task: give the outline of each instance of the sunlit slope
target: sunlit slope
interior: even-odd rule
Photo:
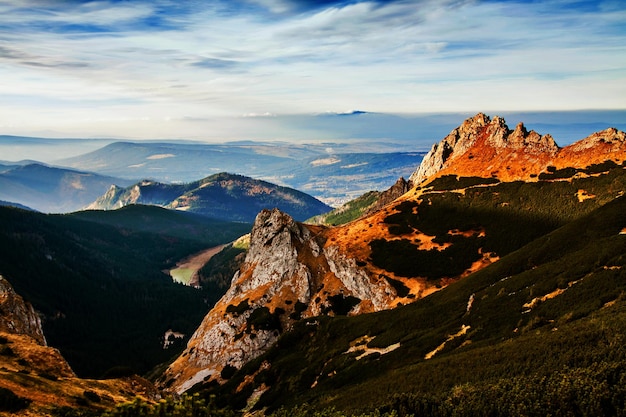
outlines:
[[[623,408],[626,352],[621,341],[626,335],[626,303],[623,296],[626,285],[626,216],[626,198],[620,197],[503,257],[500,261],[413,304],[388,311],[352,317],[319,317],[301,322],[268,352],[236,374],[217,393],[230,393],[234,405],[241,406],[256,388],[264,392],[256,407],[302,404],[309,401],[316,407],[331,406],[349,410],[393,405],[414,413],[429,411],[429,415],[449,415],[452,406],[461,404],[476,413],[514,411],[512,407],[526,404],[528,412],[542,413],[579,408],[590,414]]]

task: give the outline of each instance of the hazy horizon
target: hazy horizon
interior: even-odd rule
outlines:
[[[399,115],[380,113],[357,112],[348,114],[304,115],[277,116],[259,119],[240,119],[237,130],[231,135],[217,138],[171,137],[134,138],[130,137],[92,137],[41,135],[8,135],[0,130],[0,160],[7,161],[34,160],[51,164],[56,160],[93,151],[111,142],[124,141],[152,141],[209,144],[224,144],[251,141],[278,145],[283,144],[308,145],[329,145],[332,152],[354,152],[427,151],[467,118],[476,113],[407,114]],[[566,146],[595,132],[610,127],[626,130],[626,110],[593,111],[547,112],[510,112],[486,113],[489,117],[503,116],[511,130],[521,121],[528,130],[536,130],[540,135],[551,134],[559,146]],[[46,139],[42,141],[29,142],[28,137]],[[7,136],[17,136],[18,140],[8,141]],[[340,145],[344,148],[332,149],[332,145]],[[281,132],[281,136],[275,136],[276,132]]]

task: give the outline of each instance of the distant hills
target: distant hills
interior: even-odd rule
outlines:
[[[52,213],[64,213],[79,210],[83,208],[105,192],[112,184],[129,185],[132,181],[92,173],[60,168],[34,163],[23,165],[3,165],[0,174],[0,199],[13,203],[29,207],[38,211]]]
[[[60,213],[80,210],[106,192],[111,185],[123,188],[142,180],[173,184],[183,184],[223,172],[246,176],[303,191],[330,205],[338,206],[369,191],[386,189],[402,176],[408,177],[421,160],[425,152],[394,152],[392,145],[324,144],[302,144],[250,142],[243,141],[219,145],[185,141],[171,142],[112,142],[108,140],[62,140],[0,136],[0,149],[18,147],[38,149],[32,157],[47,155],[46,160],[57,151],[69,149],[74,145],[74,154],[82,149],[91,149],[89,152],[44,163],[31,160],[13,161],[0,161],[0,199],[29,207],[39,211]],[[103,146],[93,150],[99,143]]]
[[[186,183],[221,172],[228,172],[264,180],[303,191],[331,205],[338,205],[371,190],[383,190],[390,186],[401,176],[409,176],[422,159],[423,152],[393,152],[387,147],[383,151],[374,146],[339,145],[335,144],[301,145],[277,143],[238,142],[221,145],[213,144],[203,144],[148,142],[116,142],[87,154],[55,161],[55,164],[74,169],[130,179],[147,179],[169,183]],[[368,153],[363,151],[373,149]]]
[[[151,181],[143,181],[125,188],[113,186],[102,196],[87,207],[88,209],[107,210],[115,209],[132,204],[156,205],[161,207],[205,215],[212,218],[229,221],[253,222],[259,211],[265,208],[279,208],[302,220],[329,211],[331,207],[300,191],[243,176],[224,173],[220,173],[205,178],[201,180],[185,184],[167,184]]]

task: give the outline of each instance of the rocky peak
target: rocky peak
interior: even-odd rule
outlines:
[[[573,144],[570,146],[572,151],[580,152],[601,145],[599,146],[605,145],[616,150],[625,146],[626,144],[626,133],[611,127],[607,129],[594,133],[586,138]]]
[[[84,209],[88,210],[109,209],[113,209],[122,207],[122,203],[118,203],[119,198],[123,193],[125,189],[113,184],[109,188],[106,193],[101,196],[95,201],[89,205]]]
[[[30,336],[40,344],[45,346],[46,342],[41,325],[40,319],[31,304],[24,301],[23,298],[16,293],[11,285],[5,278],[0,275],[0,331],[13,334],[24,335]]]
[[[514,130],[510,130],[503,118],[496,116],[492,119],[481,112],[473,117],[466,120],[441,141],[433,146],[418,168],[410,177],[410,181],[417,184],[434,175],[450,165],[455,160],[466,154],[471,149],[476,149],[478,153],[486,153],[491,159],[495,153],[500,154],[504,152],[519,151],[529,154],[554,156],[559,149],[553,138],[549,135],[540,135],[534,131],[528,131],[522,123],[518,124]]]
[[[489,135],[488,143],[497,148],[522,149],[528,153],[544,153],[553,154],[557,152],[559,148],[552,136],[548,134],[543,136],[531,129],[530,133],[520,121],[514,130],[510,131],[504,122],[504,119],[497,117],[493,120],[499,119],[500,123],[500,127],[497,134]]]
[[[458,127],[453,130],[439,143],[435,143],[429,152],[425,156],[417,170],[413,173],[409,179],[413,184],[418,184],[423,180],[433,175],[444,167],[447,161],[465,152],[473,145],[483,128],[489,124],[491,120],[488,116],[482,113],[478,113],[474,117],[467,119]]]
[[[180,393],[188,390],[198,383],[211,380],[223,381],[225,369],[237,369],[266,351],[284,331],[289,330],[296,320],[313,316],[358,313],[381,310],[391,306],[397,295],[387,281],[371,277],[358,266],[356,260],[341,252],[323,233],[328,230],[321,226],[305,225],[294,221],[291,217],[277,209],[260,211],[250,235],[250,247],[243,265],[235,275],[228,291],[207,315],[189,342],[185,351],[167,370],[159,383],[167,390]]]

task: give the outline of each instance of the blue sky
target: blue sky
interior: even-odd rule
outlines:
[[[184,138],[199,139],[325,139],[334,135],[297,115],[341,114],[357,110],[404,115],[451,112],[460,114],[553,111],[589,109],[626,109],[626,4],[621,0],[595,1],[556,0],[552,1],[469,0],[327,1],[269,0],[179,1],[154,0],[144,1],[0,0],[0,134],[72,137]]]

